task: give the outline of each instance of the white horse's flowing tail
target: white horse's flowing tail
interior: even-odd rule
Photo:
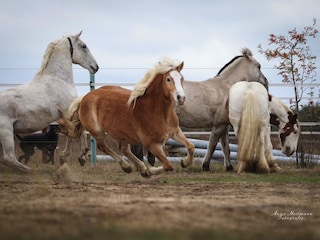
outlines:
[[[82,100],[83,96],[75,98],[69,107],[68,114],[68,118],[63,120],[66,122],[67,122],[67,130],[68,130],[67,134],[69,137],[77,139],[80,138],[84,130],[85,130],[82,125],[79,116],[79,112],[80,104]]]
[[[244,102],[241,116],[240,120],[240,124],[238,132],[238,161],[243,162],[256,162],[260,155],[261,148],[260,137],[259,137],[261,129],[260,124],[260,113],[259,109],[258,100],[255,94],[251,89],[246,94],[244,98]]]

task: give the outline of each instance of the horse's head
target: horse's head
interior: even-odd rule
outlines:
[[[279,129],[279,136],[281,144],[281,148],[282,152],[288,156],[291,156],[296,150],[297,145],[301,130],[299,121],[297,119],[297,113],[293,114],[292,112],[288,112],[288,121],[283,128]]]
[[[70,36],[66,38],[70,51],[70,53],[73,63],[78,64],[89,71],[92,75],[98,71],[99,67],[94,57],[93,57],[86,44],[79,38],[82,32],[82,31],[74,36]]]
[[[183,75],[179,72],[182,70],[184,62],[180,62],[182,63],[175,68],[163,74],[163,87],[166,93],[171,94],[173,98],[178,105],[183,105],[185,100],[185,95],[183,87],[182,87],[184,79]]]

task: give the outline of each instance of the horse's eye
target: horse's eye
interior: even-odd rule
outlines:
[[[166,82],[171,82],[171,79],[169,78],[165,79],[168,81]]]
[[[85,44],[81,47],[84,49],[88,48],[87,47]]]

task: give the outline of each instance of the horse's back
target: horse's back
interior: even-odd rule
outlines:
[[[134,122],[132,107],[127,105],[127,102],[129,98],[131,91],[117,86],[104,86],[93,91],[84,96],[81,102],[80,109],[80,117],[82,125],[86,129],[90,132],[100,134],[106,132],[112,137],[116,139],[121,140],[122,137],[127,135],[126,130],[130,128]]]
[[[251,101],[257,101],[257,105],[259,109],[260,119],[263,120],[268,118],[269,116],[268,94],[266,89],[262,84],[255,82],[250,82],[242,81],[237,83],[236,83],[230,88],[229,95],[229,118],[232,125],[238,125],[241,117],[245,102],[246,95],[250,93],[254,96],[252,96]]]

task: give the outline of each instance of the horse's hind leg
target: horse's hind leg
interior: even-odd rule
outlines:
[[[244,172],[246,170],[247,166],[246,167],[246,162],[242,161],[238,161],[238,167],[237,172],[238,174]]]
[[[270,173],[270,169],[268,164],[267,161],[265,154],[265,139],[264,132],[265,130],[263,128],[260,134],[259,141],[257,145],[257,147],[260,149],[257,149],[257,155],[258,161],[257,165],[256,170],[258,173]]]
[[[229,139],[229,135],[227,130],[225,133],[226,134],[222,134],[221,139],[221,144],[224,155],[224,165],[226,169],[226,171],[233,171],[233,167],[230,160],[230,152]]]
[[[105,137],[104,134],[100,134],[100,136],[94,135],[96,136],[92,135],[95,137],[98,149],[99,149],[116,160],[119,165],[120,165],[124,172],[129,173],[133,172],[132,171],[131,165],[126,161],[117,153],[109,147],[107,145],[105,141]]]
[[[67,137],[66,138],[66,142],[64,150],[62,152],[59,157],[60,162],[60,166],[61,165],[66,162],[67,162],[67,161],[70,157],[71,149],[72,145],[72,141],[71,138]]]
[[[203,171],[209,171],[210,169],[210,162],[215,149],[218,142],[222,134],[224,134],[224,132],[227,132],[228,127],[224,126],[222,126],[218,128],[217,127],[213,127],[212,130],[210,134],[207,150],[206,154],[202,163],[202,167]]]
[[[139,159],[132,153],[130,149],[130,145],[129,144],[125,144],[120,142],[120,147],[123,154],[135,165],[137,169],[141,174],[144,177],[150,177],[151,173],[148,170],[144,163],[144,162]]]
[[[10,131],[10,129],[9,129],[4,128],[0,129],[0,136],[1,142],[0,151],[4,154],[2,155],[0,154],[3,157],[0,159],[1,163],[2,163],[14,169],[17,169],[23,172],[29,172],[31,169],[18,161],[16,158],[14,148],[14,142],[13,131]]]
[[[266,142],[265,147],[266,145],[265,152],[265,156],[271,172],[277,172],[281,170],[281,169],[275,159],[274,159],[272,151],[273,149],[270,137],[270,131],[269,133],[265,135],[265,140]]]

